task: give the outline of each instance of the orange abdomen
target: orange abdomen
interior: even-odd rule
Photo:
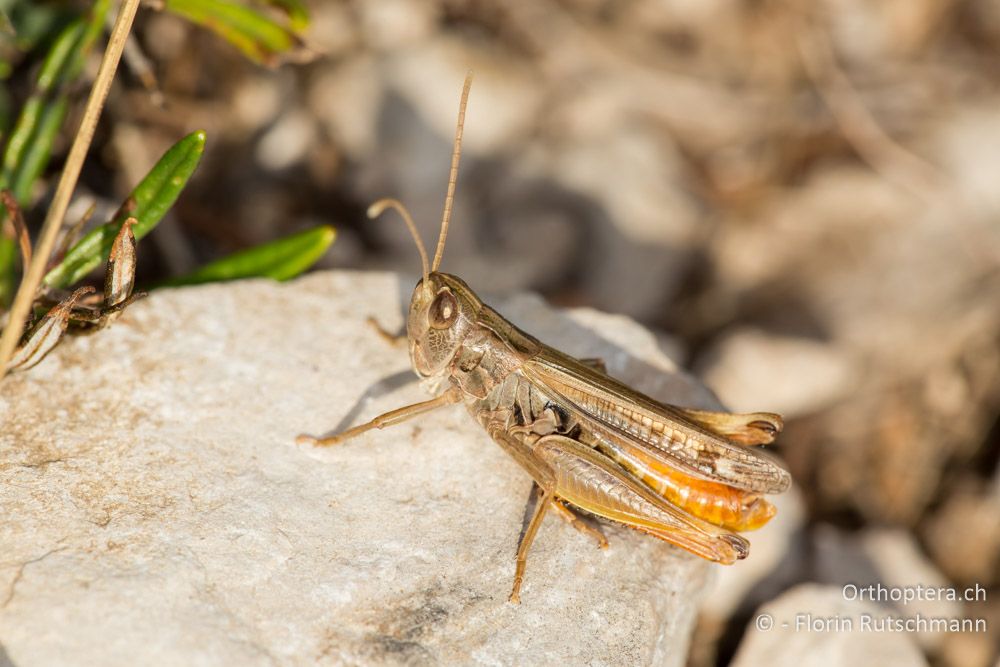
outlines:
[[[753,530],[764,525],[774,516],[776,509],[770,502],[754,493],[735,488],[722,483],[699,479],[686,474],[678,469],[658,461],[638,448],[629,447],[626,451],[617,451],[608,453],[647,485],[670,502],[690,514],[707,522],[735,531]]]
[[[776,510],[770,502],[758,495],[715,482],[697,479],[686,475],[676,470],[664,467],[657,475],[650,475],[642,480],[659,492],[664,498],[693,515],[711,523],[736,531],[752,530],[762,526],[774,516]]]

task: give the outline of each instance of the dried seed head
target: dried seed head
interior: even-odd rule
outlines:
[[[132,227],[138,221],[130,216],[122,225],[120,230],[115,239],[110,252],[105,278],[104,293],[104,302],[105,308],[111,308],[124,302],[130,295],[134,286],[136,263],[136,242]]]
[[[69,297],[51,309],[32,329],[24,338],[24,342],[15,353],[7,366],[7,372],[24,371],[38,364],[57,344],[66,330],[74,307],[80,298],[95,291],[93,287],[88,287],[79,288]]]

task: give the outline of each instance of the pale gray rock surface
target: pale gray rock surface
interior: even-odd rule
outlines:
[[[116,325],[93,336],[68,339],[36,369],[4,380],[0,410],[0,660],[22,667],[69,664],[133,665],[400,664],[684,664],[692,624],[712,566],[673,547],[629,530],[605,526],[611,545],[604,551],[556,517],[546,519],[530,554],[520,607],[507,602],[531,481],[457,406],[329,450],[304,450],[293,445],[296,433],[329,431],[348,415],[357,421],[427,397],[417,385],[378,381],[408,369],[407,353],[374,336],[363,320],[373,314],[389,329],[401,323],[400,301],[408,299],[411,284],[388,274],[313,274],[289,285],[257,281],[155,293],[130,309]],[[498,304],[513,320],[572,354],[606,357],[611,372],[665,400],[713,407],[708,391],[675,370],[649,333],[629,320],[584,310],[564,316],[528,296]]]

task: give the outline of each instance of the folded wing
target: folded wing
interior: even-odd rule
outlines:
[[[642,455],[665,465],[671,465],[695,477],[723,483],[738,489],[759,493],[780,493],[790,486],[790,474],[768,456],[746,446],[769,441],[781,426],[780,418],[767,412],[748,415],[746,421],[753,436],[742,440],[726,436],[723,427],[714,432],[708,429],[720,419],[717,412],[691,411],[658,402],[554,349],[543,346],[542,350],[523,363],[522,372],[543,391],[571,411],[597,437],[624,449],[637,448]]]

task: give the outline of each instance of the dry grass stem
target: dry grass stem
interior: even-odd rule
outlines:
[[[139,0],[123,0],[97,75],[85,108],[84,115],[69,154],[50,207],[47,212],[34,254],[15,297],[7,324],[0,339],[0,380],[6,373],[7,364],[21,336],[24,324],[43,276],[93,137],[96,126],[139,5]]]

